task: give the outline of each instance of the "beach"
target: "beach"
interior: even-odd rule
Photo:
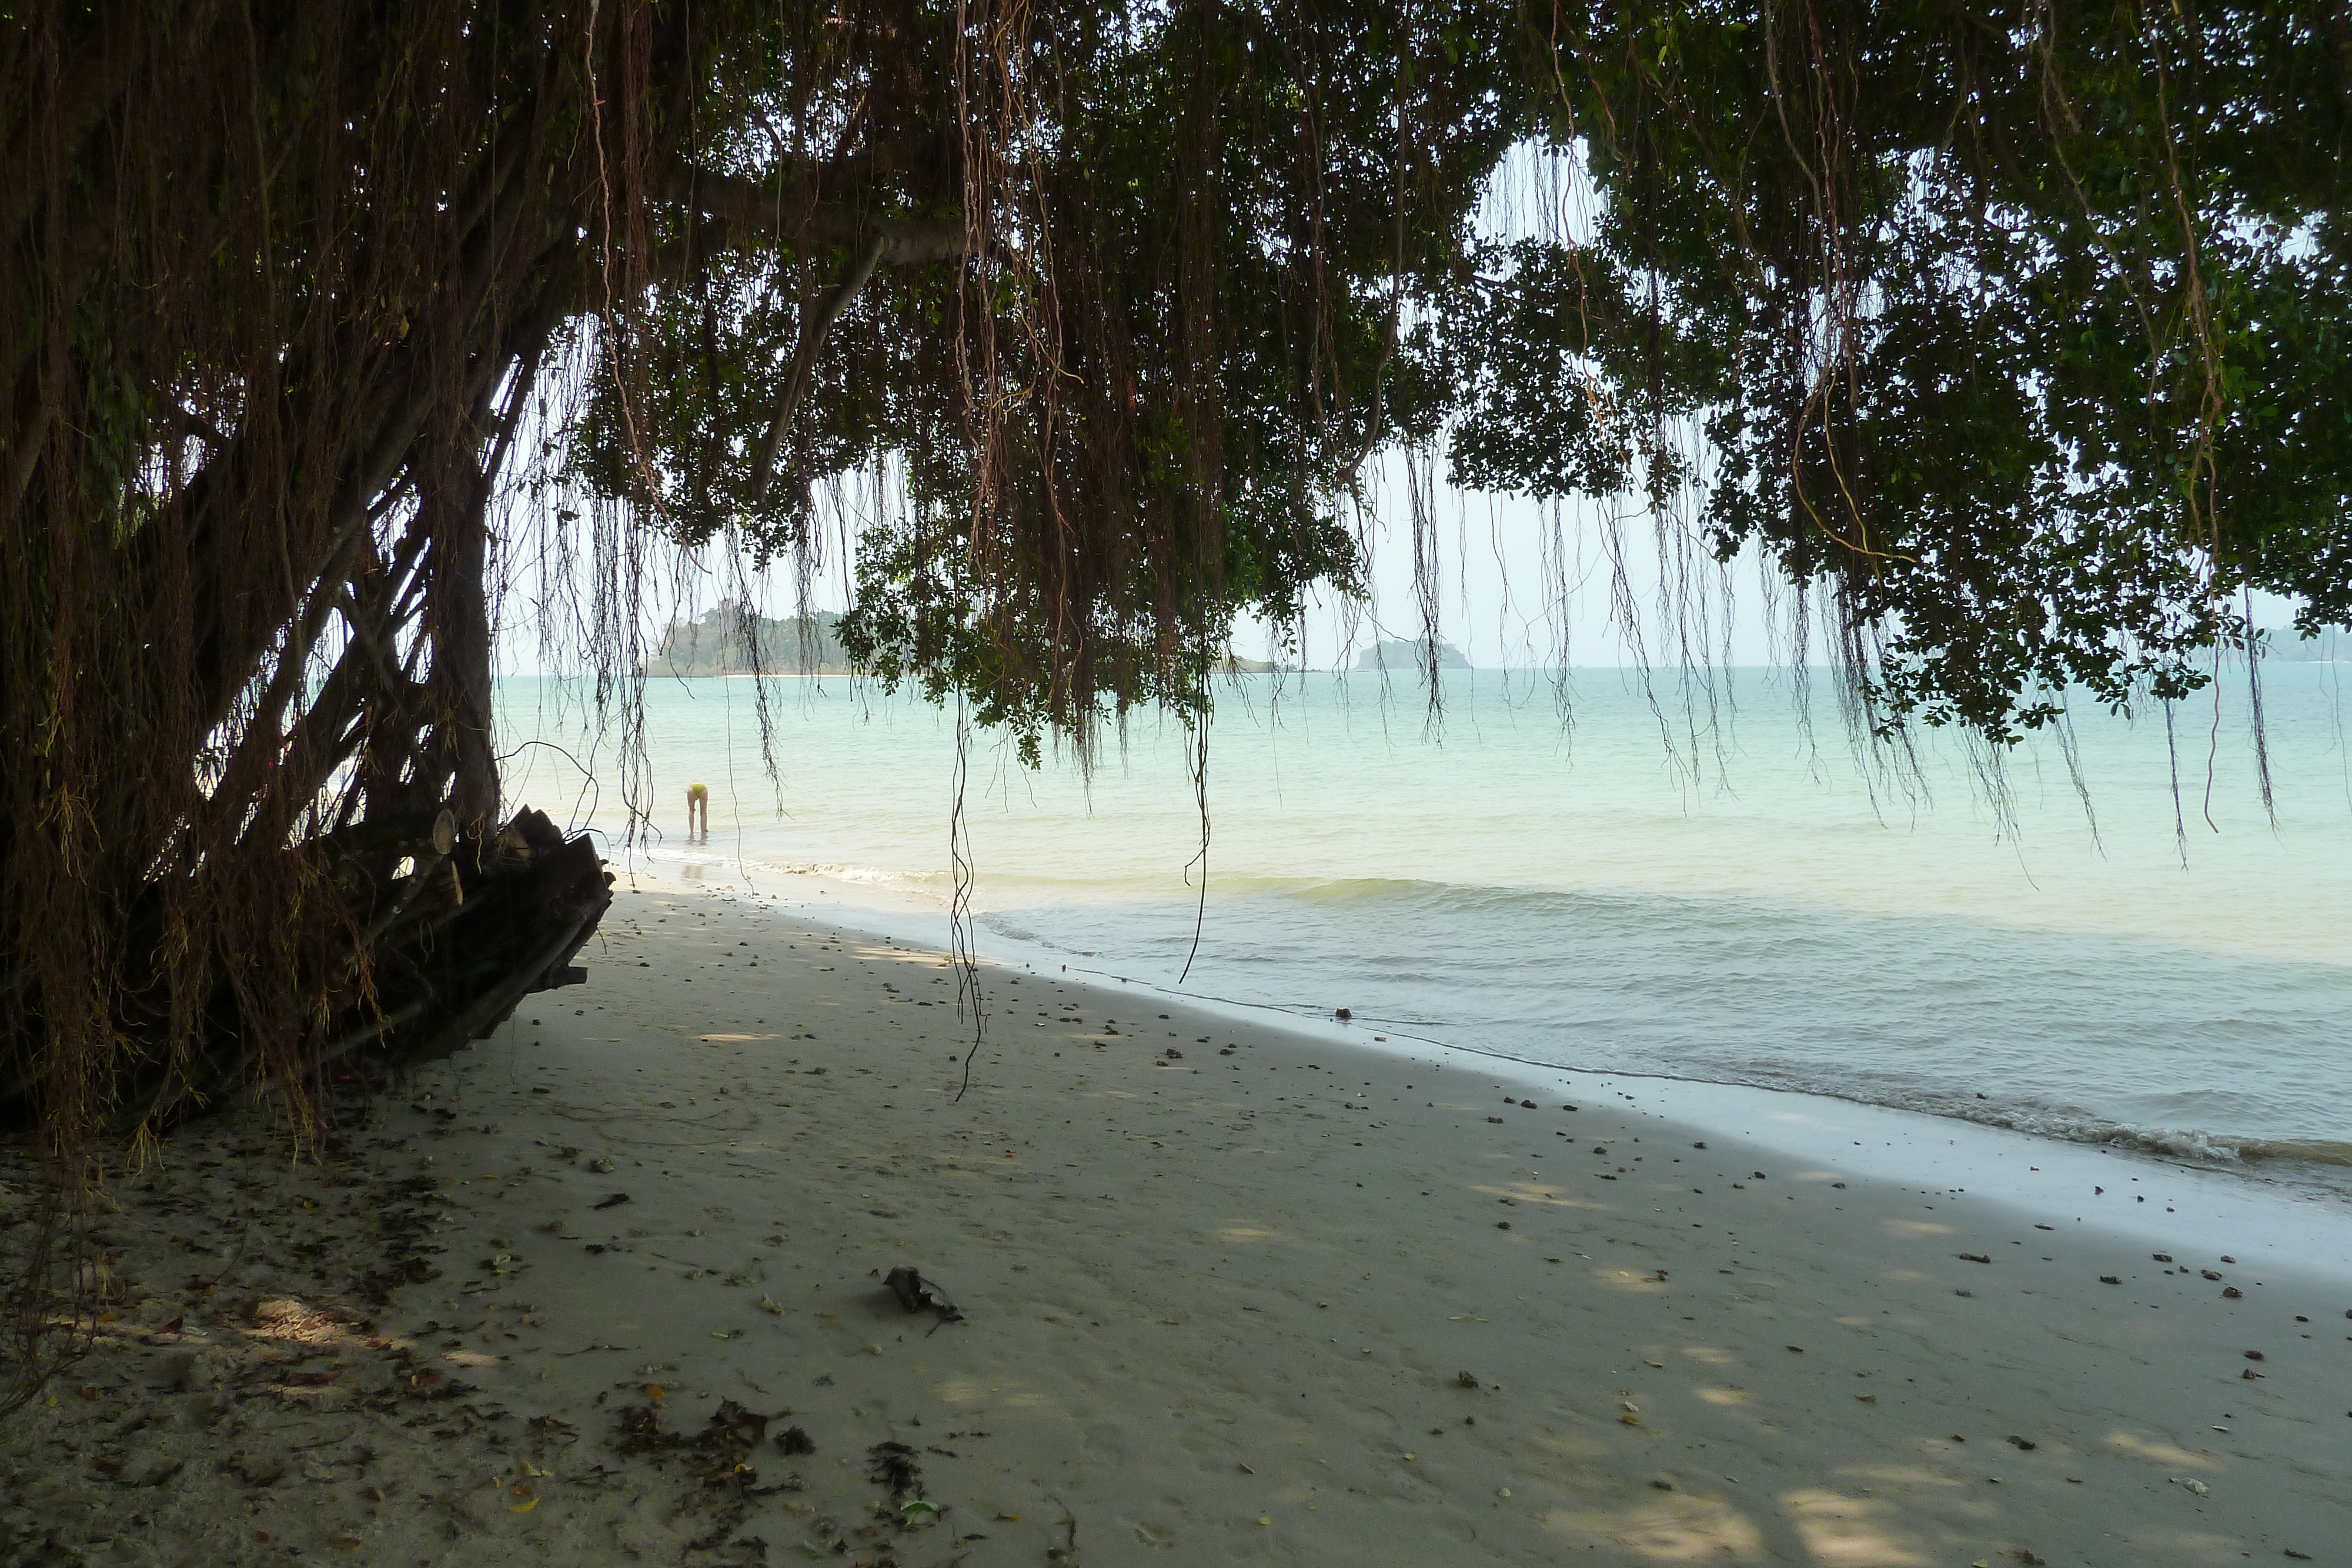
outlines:
[[[2331,1210],[2270,1236],[2180,1216],[2168,1246],[2161,1198],[2106,1218],[2106,1192],[1924,1175],[1854,1138],[1741,1137],[1559,1073],[1391,1053],[1034,970],[987,969],[990,1027],[978,1051],[944,953],[836,925],[814,897],[756,905],[644,877],[625,880],[578,986],[531,997],[499,1033],[351,1112],[323,1163],[295,1163],[262,1106],[205,1122],[112,1181],[110,1296],[92,1351],[10,1424],[0,1454],[0,1548],[11,1562],[945,1563],[1357,1563],[1931,1564],[2339,1562],[2352,1533],[2352,1292]],[[2116,1199],[2171,1167],[2118,1155]]]
[[[2352,1192],[2352,1059],[2340,1047],[2352,989],[2341,933],[2352,927],[2344,695],[2330,666],[2295,665],[2265,676],[2269,817],[2242,695],[2233,690],[2210,764],[2172,753],[2162,724],[2094,712],[2005,756],[1997,781],[1954,735],[1925,728],[1901,754],[1837,755],[1843,724],[1824,686],[1800,704],[1786,671],[1728,671],[1706,760],[1675,759],[1650,702],[1675,694],[1666,674],[1646,687],[1617,670],[1449,672],[1443,733],[1426,734],[1420,692],[1325,674],[1222,681],[1209,751],[1209,861],[1181,726],[1139,719],[1092,766],[1021,767],[1000,737],[975,735],[960,796],[951,714],[847,681],[777,681],[765,690],[778,776],[769,779],[749,682],[656,680],[644,694],[651,789],[642,795],[599,748],[576,687],[522,679],[500,686],[507,729],[562,742],[521,752],[511,787],[633,863],[674,877],[893,914],[878,929],[945,944],[950,810],[961,827],[976,937],[985,954],[1322,1019],[1344,1005],[1375,1031],[1593,1072],[1681,1076],[1912,1110],[2101,1146],[2117,1144]],[[681,845],[678,802],[692,781],[710,788],[712,835]],[[1573,686],[1573,726],[1548,701],[1554,674]]]

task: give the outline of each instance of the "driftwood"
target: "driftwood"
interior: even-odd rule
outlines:
[[[585,835],[568,840],[545,814],[526,808],[487,845],[451,843],[446,811],[407,876],[391,888],[372,925],[374,1002],[321,1051],[319,1066],[330,1070],[357,1057],[395,1066],[442,1057],[496,1029],[526,994],[584,981],[586,971],[572,963],[611,904],[611,875]]]

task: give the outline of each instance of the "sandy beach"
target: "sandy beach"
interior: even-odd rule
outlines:
[[[350,1114],[323,1164],[294,1163],[260,1108],[202,1124],[116,1181],[107,1234],[114,1281],[93,1348],[0,1439],[0,1559],[12,1563],[895,1563],[915,1568],[1128,1563],[1816,1564],[1835,1568],[2352,1560],[2352,1286],[2340,1272],[2200,1234],[2167,1249],[2152,1207],[2105,1226],[2089,1194],[2053,1190],[2041,1205],[1911,1180],[1830,1145],[1795,1153],[1600,1095],[1538,1092],[1480,1062],[1391,1056],[1042,974],[992,970],[988,1040],[969,1065],[953,969],[937,950],[849,931],[803,906],[753,907],[641,879],[608,916],[584,986],[532,997],[499,1033]],[[912,1311],[884,1282],[902,1267],[921,1277]]]

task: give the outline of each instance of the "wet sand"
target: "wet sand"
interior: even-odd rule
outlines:
[[[2352,1532],[2352,1283],[2248,1245],[2155,1255],[2146,1212],[2110,1227],[2083,1194],[1992,1197],[1892,1175],[1840,1139],[1748,1141],[1604,1096],[1540,1097],[1530,1074],[1374,1053],[1052,975],[992,973],[992,1024],[965,1092],[954,972],[938,951],[849,932],[804,908],[756,909],[645,883],[616,903],[587,986],[529,998],[511,1026],[378,1103],[326,1167],[289,1167],[254,1112],[197,1130],[119,1186],[118,1296],[100,1346],[5,1439],[0,1548],[18,1561],[495,1563],[1070,1563],[1995,1564],[2337,1561]],[[895,1267],[917,1268],[962,1314],[906,1310],[883,1284]]]

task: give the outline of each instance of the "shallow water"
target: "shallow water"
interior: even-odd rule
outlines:
[[[2242,686],[2157,718],[2077,715],[2074,764],[2046,737],[2007,756],[1996,779],[1954,737],[1924,735],[1910,769],[1855,758],[1823,685],[1802,707],[1785,674],[1737,670],[1693,696],[1612,670],[1575,672],[1565,727],[1548,676],[1522,672],[1449,673],[1444,723],[1433,737],[1419,690],[1373,676],[1242,677],[1225,686],[1209,739],[1209,899],[1198,904],[1200,833],[1183,734],[1172,726],[1137,727],[1087,779],[1067,764],[1026,773],[994,742],[974,743],[966,802],[981,941],[1171,987],[1202,995],[1322,1016],[1344,1005],[1364,1027],[1565,1066],[1790,1088],[2224,1161],[2258,1157],[2305,1173],[2351,1155],[2352,787],[2342,718],[2352,666],[2267,666],[2263,692],[2276,825],[2263,813]],[[764,778],[751,682],[657,681],[646,703],[655,833],[625,852],[712,860],[711,876],[816,870],[943,903],[948,894],[954,721],[927,706],[833,679],[769,682],[782,790]],[[572,758],[530,747],[509,761],[509,792],[625,842],[627,821],[611,745],[592,750],[568,686],[520,679],[503,687],[506,747],[533,735],[564,744]],[[682,844],[687,781],[709,783],[717,831],[707,852]]]

